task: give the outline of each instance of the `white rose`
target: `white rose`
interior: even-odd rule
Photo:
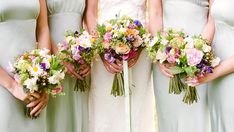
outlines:
[[[214,67],[218,66],[220,63],[221,59],[218,57],[216,57],[216,58],[212,60],[212,62],[211,66]]]
[[[204,44],[202,48],[203,51],[206,52],[206,53],[211,51],[211,46],[210,46],[206,44]]]

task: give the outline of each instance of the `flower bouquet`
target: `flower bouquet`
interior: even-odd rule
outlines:
[[[97,27],[99,35],[98,46],[99,44],[100,53],[103,58],[110,63],[113,63],[117,64],[117,62],[127,61],[136,56],[138,52],[142,50],[144,47],[144,36],[146,36],[146,31],[140,21],[131,19],[130,17],[126,16],[121,16],[123,17],[119,17],[107,21]],[[123,96],[125,95],[124,90],[124,82],[123,73],[116,73],[114,77],[111,94],[115,96]]]
[[[11,67],[12,72],[14,75],[15,80],[22,86],[26,93],[40,92],[45,91],[49,94],[53,96],[58,95],[62,93],[62,90],[61,83],[64,78],[65,74],[64,68],[60,60],[57,56],[51,55],[49,55],[49,50],[47,49],[35,49],[30,52],[26,52],[22,55],[18,57],[17,57],[15,62]],[[28,117],[35,118],[30,116],[30,111],[33,109],[29,108],[26,108],[26,116]]]
[[[150,43],[147,44],[147,49],[149,57],[155,62],[159,60],[159,63],[167,64],[171,65],[170,69],[174,76],[175,77],[170,78],[169,85],[169,93],[179,94],[183,91],[185,91],[185,96],[184,94],[183,102],[188,103],[186,104],[191,104],[198,101],[198,97],[196,89],[194,85],[198,82],[198,77],[204,76],[206,74],[212,73],[213,68],[219,64],[220,59],[215,56],[209,43],[204,39],[200,36],[189,36],[182,32],[169,29],[169,30],[159,33],[155,36],[153,38]]]
[[[82,65],[91,65],[92,60],[95,58],[98,53],[95,45],[96,38],[95,37],[90,35],[87,31],[83,31],[77,32],[78,31],[74,32],[67,32],[67,34],[65,40],[64,39],[63,43],[58,44],[59,54],[60,57],[63,61],[71,63],[75,66],[76,70],[79,71],[79,70]],[[85,92],[85,91],[89,90],[90,86],[90,76],[86,76],[84,79],[84,80],[77,79],[76,84],[74,90],[77,91]]]

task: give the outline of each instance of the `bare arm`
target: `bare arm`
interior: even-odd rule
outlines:
[[[220,63],[221,64],[214,69],[212,74],[209,74],[205,75],[205,77],[199,79],[199,83],[204,84],[202,83],[206,83],[217,78],[230,74],[234,72],[234,54],[233,56],[227,59],[226,59]]]
[[[213,19],[210,13],[211,7],[213,3],[213,0],[209,0],[209,9],[208,20],[203,30],[202,34],[201,34],[203,38],[207,39],[210,43],[212,43],[214,36],[215,31],[215,27]]]
[[[45,0],[40,0],[40,13],[38,18],[37,21],[36,37],[38,42],[39,43],[38,48],[46,48],[50,50],[51,50],[50,36],[48,24],[47,13],[47,9]]]
[[[93,34],[96,33],[96,28],[98,17],[98,0],[86,0],[87,3],[85,4],[87,5],[86,8],[84,20],[85,20],[85,24],[87,28],[88,32]]]
[[[155,34],[159,31],[161,31],[163,27],[163,17],[162,4],[162,0],[149,0],[149,5],[148,3],[149,7],[149,29],[150,33],[154,35]]]

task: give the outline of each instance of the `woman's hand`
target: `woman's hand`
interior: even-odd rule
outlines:
[[[30,101],[34,101],[32,100],[36,99],[40,98],[40,94],[36,93],[25,93],[23,89],[17,82],[13,82],[13,87],[11,92],[14,97],[26,103],[27,105]]]
[[[78,74],[74,65],[68,62],[63,62],[63,63],[67,70],[67,73],[71,76],[75,76],[77,79],[82,80],[83,80],[83,77],[79,74]]]
[[[79,73],[83,78],[87,76],[91,73],[91,66],[88,64],[85,64],[81,65],[81,66],[79,70]]]
[[[121,73],[123,69],[122,65],[123,65],[121,61],[117,60],[116,59],[116,63],[109,63],[106,59],[105,61],[104,57],[101,57],[103,63],[108,72],[112,73],[113,74],[117,73]]]
[[[170,78],[174,76],[173,75],[170,70],[169,68],[173,65],[167,65],[159,63],[159,66],[160,70],[165,76]]]
[[[47,105],[48,103],[49,98],[48,94],[44,91],[41,93],[40,94],[40,98],[38,98],[28,104],[27,107],[32,108],[33,108],[31,112],[30,113],[31,116],[33,116],[37,117],[43,110]]]

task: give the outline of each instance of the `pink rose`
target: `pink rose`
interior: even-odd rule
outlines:
[[[190,49],[186,49],[186,51],[185,51],[187,56],[188,64],[188,65],[193,66],[195,66],[200,63],[203,57],[203,52],[198,50],[194,48]]]
[[[110,32],[106,32],[104,36],[104,43],[108,43],[112,38],[112,34]]]
[[[60,94],[63,90],[62,86],[57,87],[53,88],[51,92],[53,93],[51,94],[57,95],[55,94]]]
[[[167,59],[168,62],[171,63],[175,63],[176,62],[176,58],[173,56],[168,56]]]

